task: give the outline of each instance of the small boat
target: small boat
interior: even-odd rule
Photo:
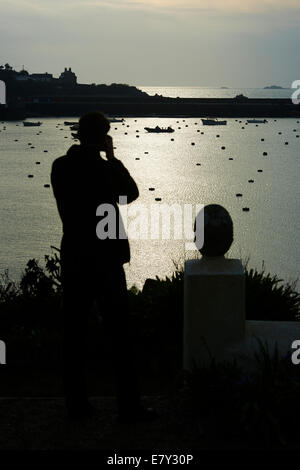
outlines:
[[[227,125],[227,121],[225,120],[220,120],[212,118],[209,118],[205,119],[201,119],[203,125]]]
[[[173,133],[174,131],[175,130],[171,128],[173,127],[162,128],[158,126],[157,126],[154,128],[146,127],[144,128],[147,132],[152,133]]]
[[[74,139],[78,139],[78,134],[76,133],[71,133],[71,134]]]
[[[79,123],[76,121],[64,121],[64,125],[67,126],[71,126],[76,125]]]
[[[23,125],[26,127],[39,126],[43,123],[39,121],[37,122],[23,121]]]
[[[115,118],[109,118],[109,121],[112,123],[120,123],[124,122],[124,118],[119,119]]]
[[[257,119],[250,119],[246,121],[248,122],[246,123],[257,123],[255,124],[261,123],[265,123],[269,122],[265,119],[261,120]]]
[[[70,128],[70,130],[74,131],[75,129],[77,131],[79,129],[79,125],[80,124],[77,123],[73,124]]]

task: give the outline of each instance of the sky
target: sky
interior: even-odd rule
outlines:
[[[126,83],[139,86],[159,86],[258,87],[274,84],[289,87],[294,80],[300,79],[300,0],[115,0],[1,0],[0,33],[0,64],[8,63],[20,71],[23,65],[30,73],[48,72],[57,77],[67,66],[76,72],[79,83]]]

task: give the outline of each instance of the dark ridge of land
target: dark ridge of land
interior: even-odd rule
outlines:
[[[27,117],[49,117],[78,116],[86,112],[94,110],[100,110],[111,116],[130,117],[193,117],[197,118],[204,117],[247,118],[253,117],[274,118],[300,118],[300,106],[293,104],[290,99],[248,99],[244,97],[238,98],[166,98],[158,96],[150,97],[121,97],[94,96],[89,99],[77,97],[75,101],[72,97],[61,102],[43,102],[42,98],[37,102],[31,102],[11,105],[7,107],[0,106],[0,120],[16,119],[23,119]]]

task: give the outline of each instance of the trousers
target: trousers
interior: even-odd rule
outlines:
[[[91,308],[95,300],[99,306],[104,328],[110,339],[111,345],[112,362],[114,369],[115,387],[118,411],[120,413],[133,409],[140,405],[140,396],[136,355],[133,345],[130,328],[130,320],[127,289],[125,272],[122,264],[117,262],[90,262],[82,263],[69,259],[62,251],[61,256],[63,299],[63,377],[65,398],[67,407],[78,406],[87,400],[88,393],[87,388],[86,354],[88,337],[88,319]]]

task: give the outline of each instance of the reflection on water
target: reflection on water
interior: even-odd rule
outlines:
[[[235,239],[229,254],[233,256],[250,257],[250,264],[259,267],[264,259],[267,269],[288,280],[298,276],[300,260],[298,235],[300,226],[298,205],[299,197],[299,168],[300,124],[294,119],[269,120],[267,124],[256,125],[229,119],[227,126],[210,127],[202,126],[200,119],[133,119],[126,119],[125,125],[113,123],[111,133],[114,139],[116,156],[122,160],[137,181],[140,191],[140,198],[133,204],[201,204],[216,203],[224,205],[230,212],[234,223]],[[60,246],[61,226],[51,188],[43,187],[48,184],[52,161],[57,157],[64,154],[73,142],[69,129],[63,125],[64,118],[46,118],[40,128],[24,128],[21,122],[0,124],[0,148],[1,170],[0,180],[1,218],[0,234],[1,244],[0,271],[8,267],[12,276],[17,277],[29,258],[35,257],[42,260],[44,254],[50,252],[50,245]],[[185,251],[184,240],[131,240],[132,261],[126,268],[129,286],[133,283],[141,286],[146,278],[169,275],[174,269],[173,263],[193,254]],[[158,125],[165,127],[171,125],[176,131],[172,134],[146,134],[144,127]],[[250,212],[244,212],[243,207],[248,207]],[[66,185],[71,185],[72,181],[66,181]],[[160,203],[154,198],[162,198]]]

